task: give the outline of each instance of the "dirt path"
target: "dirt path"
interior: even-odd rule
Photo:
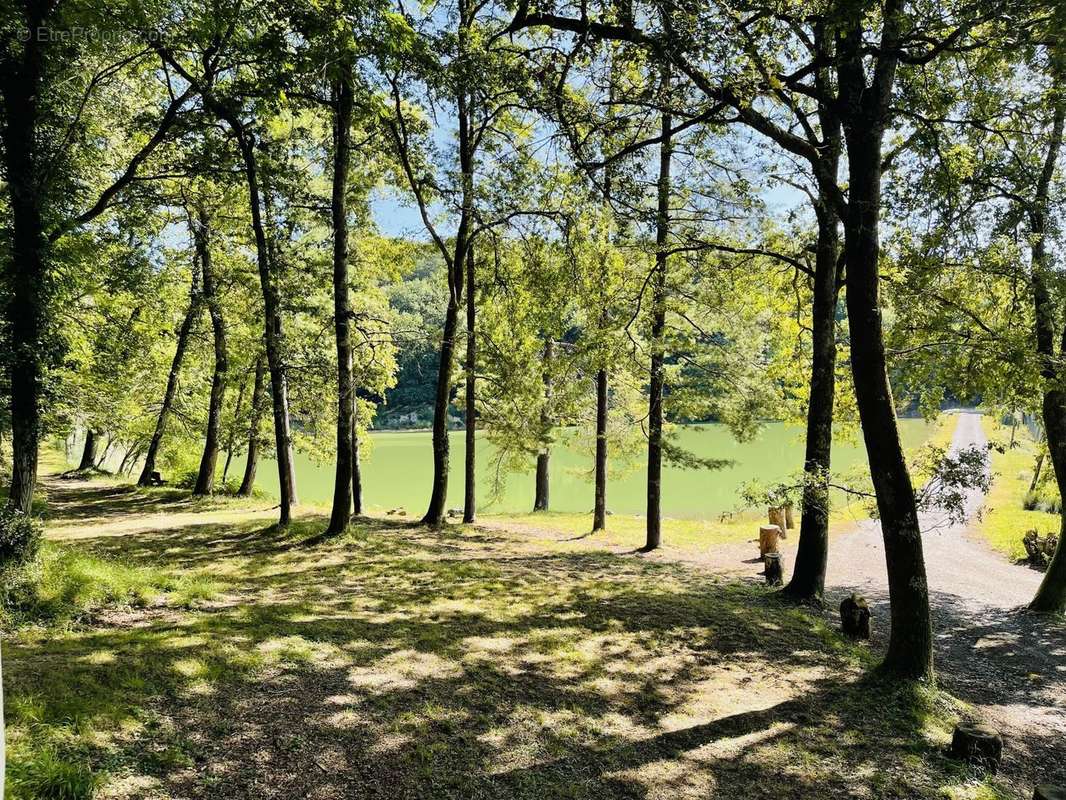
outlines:
[[[943,511],[922,514],[923,545],[934,618],[937,668],[942,684],[957,696],[979,707],[979,711],[1011,738],[1006,769],[1017,768],[1036,774],[1056,772],[1062,780],[1062,744],[1066,731],[1066,627],[1062,622],[1024,611],[1043,575],[1026,567],[1008,562],[968,529],[983,504],[983,495],[974,489],[966,499],[967,522],[951,524]],[[875,646],[888,634],[888,598],[883,543],[879,523],[868,520],[853,533],[835,538],[831,546],[826,595],[836,598],[856,589],[872,600],[877,621]],[[977,413],[959,413],[951,451],[987,443]]]
[[[942,510],[922,514],[923,544],[933,615],[938,678],[945,688],[977,708],[978,713],[1004,732],[1009,739],[1004,769],[1010,774],[1025,774],[1035,781],[1053,777],[1066,783],[1066,768],[1061,761],[1066,730],[1066,623],[1024,610],[1040,583],[1043,574],[1006,560],[972,532],[971,527],[984,501],[981,492],[973,489],[965,499],[966,521],[952,524]],[[855,531],[832,538],[825,593],[831,614],[838,599],[856,590],[870,600],[874,616],[872,647],[886,646],[889,621],[888,593],[883,540],[879,522],[872,520],[859,523]],[[960,412],[950,450],[987,444],[978,413]],[[741,564],[750,575],[751,544],[741,548],[721,548],[708,566],[735,573]],[[787,564],[795,563],[795,535],[782,547]]]

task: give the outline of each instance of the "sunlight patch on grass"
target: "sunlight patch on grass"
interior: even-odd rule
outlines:
[[[1008,447],[1011,431],[985,415],[982,419],[982,424],[990,441],[999,442],[1004,448],[1004,452],[992,451],[991,456],[992,485],[986,499],[983,511],[975,529],[995,549],[1015,560],[1022,560],[1026,554],[1021,539],[1028,530],[1035,529],[1041,534],[1060,532],[1061,515],[1037,510],[1027,510],[1022,506],[1031,482],[1038,447],[1025,430],[1016,431],[1015,448]],[[1051,469],[1051,465],[1045,462],[1044,469]]]

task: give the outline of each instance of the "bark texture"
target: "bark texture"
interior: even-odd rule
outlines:
[[[595,488],[593,531],[601,531],[606,529],[606,493],[608,460],[607,437],[608,409],[608,371],[602,368],[597,372],[596,383],[597,399],[596,410]]]
[[[334,118],[334,155],[331,212],[333,232],[333,279],[335,339],[338,375],[335,482],[331,515],[326,534],[336,534],[345,530],[352,514],[355,440],[351,334],[350,330],[351,318],[348,282],[347,188],[350,162],[351,130],[354,99],[350,66],[344,61],[340,67],[340,75],[333,88]]]
[[[654,271],[651,282],[651,311],[649,391],[646,538],[643,551],[651,551],[661,546],[661,493],[663,445],[664,334],[666,317],[666,286],[668,263],[667,249],[669,244],[672,143],[671,135],[672,117],[663,113],[658,186],[656,248]],[[664,88],[669,87],[669,75],[664,77]]]
[[[254,488],[259,455],[261,419],[264,401],[266,364],[265,356],[261,354],[257,359],[251,400],[246,462],[241,484],[237,492],[238,496],[246,497],[251,496]]]
[[[214,356],[214,366],[204,447],[193,494],[203,496],[214,492],[215,476],[220,443],[222,414],[228,377],[228,352],[225,321],[218,289],[211,249],[211,233],[210,220],[205,207],[199,206],[196,211],[197,217],[192,226],[194,243],[199,255],[202,276],[203,296],[212,325]]]

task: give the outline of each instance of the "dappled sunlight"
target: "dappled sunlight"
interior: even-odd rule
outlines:
[[[48,746],[106,776],[104,797],[288,798],[349,796],[352,785],[366,798],[445,796],[514,798],[577,797],[756,797],[752,786],[773,785],[789,764],[803,767],[788,780],[815,799],[847,797],[859,777],[899,771],[907,758],[919,761],[902,781],[920,796],[943,784],[946,766],[937,754],[959,709],[940,705],[932,715],[914,710],[942,702],[933,696],[892,699],[892,691],[861,678],[870,654],[842,643],[818,618],[781,603],[756,584],[730,583],[677,564],[589,548],[557,550],[504,531],[463,528],[437,531],[369,519],[342,537],[308,545],[325,521],[305,516],[284,532],[251,517],[211,511],[188,524],[79,537],[79,548],[163,568],[182,580],[215,581],[218,593],[174,607],[175,590],[163,592],[154,607],[117,609],[63,632],[26,631],[5,646],[12,756]],[[870,693],[899,710],[887,719],[870,717]],[[916,750],[913,739],[932,725],[932,743]]]

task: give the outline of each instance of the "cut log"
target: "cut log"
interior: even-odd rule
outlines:
[[[787,522],[785,508],[780,506],[778,507],[770,507],[768,510],[768,520],[770,525],[775,525],[780,529],[780,538],[787,538]]]
[[[764,574],[768,585],[775,586],[783,585],[783,562],[781,554],[777,552],[768,553],[763,556],[764,566]]]
[[[998,770],[998,766],[1002,757],[1003,741],[999,732],[987,725],[975,723],[959,723],[955,728],[949,753],[950,757],[973,765],[982,767],[994,773]]]
[[[760,557],[764,557],[767,553],[775,553],[779,551],[778,546],[778,541],[781,535],[781,528],[775,524],[765,525],[760,527],[759,536],[759,543]]]
[[[1036,787],[1033,796],[1033,800],[1066,800],[1066,786],[1059,786],[1044,784]]]
[[[868,602],[860,594],[854,593],[842,601],[840,607],[841,624],[843,633],[850,638],[868,640],[870,636],[870,612]]]

